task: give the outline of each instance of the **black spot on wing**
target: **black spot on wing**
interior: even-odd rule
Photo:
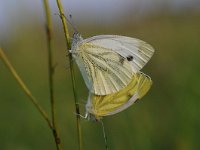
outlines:
[[[126,57],[128,61],[132,61],[134,58],[134,57],[130,55]]]

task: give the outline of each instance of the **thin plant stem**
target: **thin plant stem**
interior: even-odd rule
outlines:
[[[69,59],[70,69],[72,80],[73,91],[75,106],[76,114],[78,115],[76,115],[77,131],[78,136],[79,150],[82,150],[83,149],[82,142],[81,123],[80,125],[80,115],[79,117],[80,112],[78,103],[77,98],[75,81],[74,67],[73,66],[72,55],[73,54],[69,53]],[[60,15],[60,17],[62,21],[64,33],[66,42],[67,50],[70,50],[71,49],[71,45],[69,35],[67,23],[66,17],[65,17],[63,8],[60,0],[56,0]]]
[[[37,100],[32,94],[23,81],[17,73],[12,65],[6,56],[3,50],[0,47],[0,57],[5,65],[11,73],[17,82],[20,86],[23,91],[29,98],[34,105],[41,115],[46,121],[48,125],[52,130],[53,126],[47,114],[40,104],[39,104]]]
[[[107,138],[105,130],[104,124],[102,120],[100,120],[102,127],[103,134],[104,138],[105,146],[106,150],[110,149],[109,148],[108,145]]]
[[[52,131],[56,145],[57,150],[62,150],[61,140],[59,135],[56,121],[55,110],[54,90],[53,74],[54,74],[53,57],[52,52],[53,48],[52,35],[52,31],[53,27],[52,25],[51,14],[49,6],[48,0],[43,0],[43,2],[46,18],[46,27],[47,42],[48,50],[48,65],[49,83],[50,100],[51,106],[51,111],[52,123],[53,127]]]

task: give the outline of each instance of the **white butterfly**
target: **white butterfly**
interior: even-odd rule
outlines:
[[[81,72],[85,82],[90,91],[91,92],[97,95],[105,95],[117,92],[125,87],[131,82],[133,74],[137,73],[147,63],[154,53],[154,49],[148,44],[138,39],[123,36],[113,35],[103,35],[95,36],[90,38],[84,39],[77,33],[74,33],[72,44],[72,48],[70,51],[75,59],[76,62]]]

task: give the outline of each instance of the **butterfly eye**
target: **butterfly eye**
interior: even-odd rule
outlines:
[[[130,55],[126,57],[128,61],[132,61],[134,59],[133,56]]]
[[[78,32],[75,31],[73,35],[73,37],[77,37],[78,33]]]

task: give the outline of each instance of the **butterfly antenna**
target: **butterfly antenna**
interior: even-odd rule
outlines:
[[[65,17],[69,23],[73,28],[75,32],[79,33],[73,21],[71,13],[69,16],[70,20],[66,17]]]
[[[72,27],[74,30],[74,31],[79,33],[75,25],[74,24],[71,13],[69,16],[70,20],[63,14],[59,14],[55,13],[55,15],[59,15],[61,19],[61,15],[63,15],[67,21]]]
[[[107,150],[109,149],[107,141],[107,138],[105,130],[104,124],[102,120],[100,120],[102,126],[103,134],[105,143],[105,147],[106,149]]]

